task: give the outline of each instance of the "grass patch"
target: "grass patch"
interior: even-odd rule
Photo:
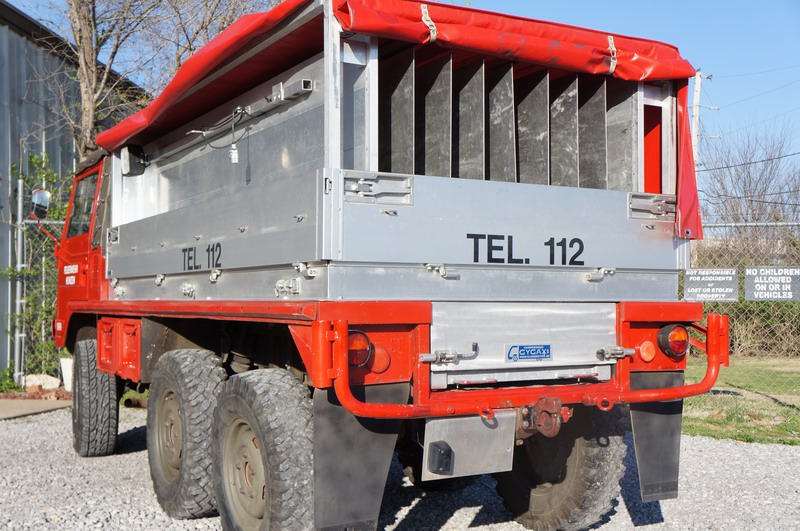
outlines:
[[[800,445],[800,359],[790,358],[732,358],[730,367],[722,369],[718,381],[710,393],[685,399],[683,431],[688,434],[733,439],[748,442],[775,443],[793,445]],[[690,358],[686,374],[688,382],[698,382],[705,373],[705,358]]]

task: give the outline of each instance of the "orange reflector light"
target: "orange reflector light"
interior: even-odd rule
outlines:
[[[658,334],[658,342],[659,346],[664,353],[673,357],[681,357],[685,355],[689,347],[689,337],[688,330],[683,325],[669,325],[661,329]]]
[[[642,360],[649,363],[655,358],[656,352],[656,348],[653,342],[648,340],[643,342],[639,349],[639,355]]]
[[[368,337],[365,333],[357,331],[351,331],[348,336],[349,364],[358,367],[364,367],[370,359],[374,348]]]

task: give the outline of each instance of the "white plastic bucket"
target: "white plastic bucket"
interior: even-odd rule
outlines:
[[[64,387],[66,391],[71,392],[72,390],[73,358],[60,358],[60,365],[62,378]]]

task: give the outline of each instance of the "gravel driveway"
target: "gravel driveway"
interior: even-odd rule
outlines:
[[[65,529],[88,528],[133,529],[218,529],[217,518],[192,521],[173,521],[161,512],[153,493],[147,464],[144,411],[123,409],[121,413],[120,450],[116,456],[82,460],[71,449],[70,410],[63,410],[20,419],[0,422],[0,528],[21,529]],[[650,529],[797,529],[800,518],[800,446],[759,445],[717,440],[700,437],[683,437],[680,499],[644,504],[638,498],[638,484],[633,456],[630,448],[627,457],[628,472],[623,480],[623,493],[615,512],[600,529],[617,530],[645,526]],[[453,530],[462,529],[511,530],[524,528],[512,522],[495,492],[493,480],[486,475],[460,492],[425,494],[405,482],[396,461],[390,473],[380,523],[381,528],[400,530],[442,529]]]

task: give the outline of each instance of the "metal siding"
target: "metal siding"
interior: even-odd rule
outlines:
[[[22,170],[28,171],[27,155],[46,153],[54,171],[62,175],[74,167],[74,151],[70,134],[51,110],[53,82],[43,78],[62,68],[62,61],[37,45],[34,41],[13,31],[0,22],[0,222],[0,268],[14,267],[14,227],[10,224],[11,216],[15,214],[16,196],[16,176],[11,174],[12,166],[19,163],[19,141],[21,136],[25,142]],[[13,345],[11,336],[14,293],[13,282],[8,279],[0,282],[0,311],[6,324],[0,328],[0,370],[7,368],[12,362]],[[72,96],[78,96],[77,89],[71,89]],[[63,83],[73,83],[65,78]]]

